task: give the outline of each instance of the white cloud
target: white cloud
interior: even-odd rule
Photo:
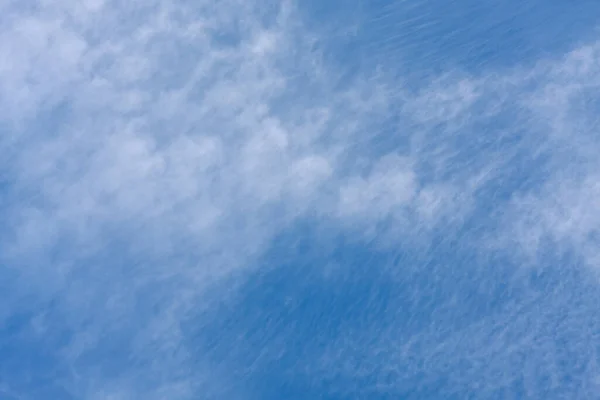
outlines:
[[[409,160],[396,156],[386,156],[374,166],[373,170],[366,179],[360,178],[352,178],[350,182],[341,188],[340,203],[340,214],[352,217],[364,218],[363,213],[374,215],[380,214],[387,215],[395,208],[402,208],[412,201],[416,191],[416,177]]]
[[[320,59],[317,46],[287,2],[271,8],[245,2],[130,2],[39,2],[30,10],[8,5],[6,22],[0,27],[0,50],[7,56],[0,67],[0,119],[12,132],[0,140],[13,162],[5,165],[12,183],[10,208],[3,210],[7,222],[2,257],[10,270],[19,274],[21,285],[14,289],[17,297],[34,296],[38,306],[13,303],[13,308],[32,308],[42,320],[50,298],[60,308],[65,329],[74,331],[73,340],[55,356],[73,371],[64,386],[76,396],[87,398],[105,397],[188,398],[216,378],[206,371],[192,372],[185,356],[173,356],[173,348],[185,346],[177,325],[193,309],[213,301],[204,295],[206,288],[244,268],[249,269],[272,236],[306,213],[381,219],[411,205],[417,185],[409,161],[379,161],[365,181],[348,176],[348,144],[364,137],[388,103],[379,86],[364,76],[342,87]],[[97,352],[113,346],[113,341],[137,363],[124,365],[122,378],[112,378],[109,358],[85,362]],[[46,321],[50,329],[58,322]]]
[[[380,173],[353,185],[355,203],[367,211],[372,203],[385,215],[395,206],[415,200],[416,210],[426,217],[438,207],[450,207],[446,212],[460,228],[466,217],[471,219],[469,240],[450,237],[460,265],[441,260],[434,266],[426,252],[416,251],[415,261],[408,256],[407,265],[391,266],[399,282],[397,293],[386,298],[386,317],[395,322],[383,328],[375,321],[357,332],[343,332],[338,342],[331,343],[312,373],[342,384],[334,389],[345,395],[405,394],[405,390],[455,390],[459,393],[476,393],[491,396],[522,391],[526,397],[547,397],[548,389],[558,396],[593,397],[598,393],[595,345],[597,291],[593,283],[578,280],[597,273],[600,215],[598,113],[598,43],[592,43],[559,58],[540,61],[537,65],[501,71],[484,71],[480,76],[443,78],[422,89],[416,97],[408,99],[403,111],[413,132],[410,174],[416,179],[405,179],[401,194],[389,202],[391,185],[376,185],[383,180]],[[500,252],[500,263],[514,262],[517,267],[533,266],[553,271],[532,272],[524,267],[520,272],[492,261]],[[427,218],[411,225],[421,229]],[[410,276],[414,268],[424,275]],[[592,269],[581,271],[582,262]],[[486,293],[501,288],[503,292]]]
[[[388,234],[397,237],[430,231],[441,221],[462,222],[476,207],[481,191],[493,189],[511,167],[512,156],[495,144],[509,137],[520,139],[520,127],[535,133],[521,141],[526,147],[545,141],[562,148],[550,152],[551,164],[543,191],[523,195],[527,200],[509,211],[506,231],[522,245],[533,249],[542,234],[571,243],[588,254],[594,246],[588,237],[596,228],[596,164],[590,161],[597,149],[595,112],[579,105],[592,98],[600,76],[595,45],[580,49],[559,62],[542,64],[530,70],[476,77],[446,74],[414,95],[383,74],[367,74],[343,83],[319,56],[319,40],[306,31],[290,2],[268,4],[230,0],[219,2],[166,2],[38,1],[33,8],[22,8],[15,2],[4,5],[5,20],[0,29],[0,99],[0,120],[11,132],[0,139],[0,147],[10,161],[0,161],[10,184],[11,205],[4,212],[7,221],[3,260],[23,277],[21,291],[45,300],[58,295],[69,325],[78,330],[87,327],[65,352],[65,359],[76,366],[109,335],[121,336],[141,346],[140,354],[156,346],[157,358],[166,357],[162,366],[141,363],[131,375],[114,381],[104,372],[90,372],[68,384],[74,392],[90,397],[99,385],[135,398],[166,390],[172,398],[186,398],[201,373],[188,372],[185,358],[169,359],[170,346],[184,346],[175,326],[191,308],[210,301],[202,297],[207,286],[249,268],[274,235],[302,216],[317,214],[324,219],[375,237],[386,223],[395,226]],[[389,112],[401,116],[396,135],[406,135],[407,148],[374,153],[370,144]],[[163,311],[141,317],[136,305],[149,285],[155,291],[149,297]],[[130,266],[112,266],[111,252],[125,248]],[[564,185],[559,171],[565,167],[573,172],[571,185]],[[505,121],[506,127],[488,132],[486,121]],[[182,373],[177,379],[161,373],[171,368]],[[507,122],[500,117],[516,110],[519,117]],[[554,202],[543,200],[550,193],[556,194]]]
[[[531,148],[531,155],[546,154],[547,160],[543,170],[544,178],[534,190],[517,192],[510,207],[506,211],[507,236],[534,262],[544,251],[543,242],[554,243],[554,249],[561,251],[573,251],[591,266],[595,266],[597,241],[596,234],[599,224],[597,179],[600,168],[596,155],[600,149],[600,142],[597,137],[598,126],[597,111],[598,102],[597,89],[600,82],[600,69],[598,63],[598,44],[594,43],[574,50],[563,59],[552,64],[541,64],[533,75],[538,83],[536,90],[523,97],[522,104],[532,115],[531,130],[533,135],[543,133],[543,139],[537,148]]]

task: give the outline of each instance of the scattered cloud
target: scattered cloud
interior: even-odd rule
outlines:
[[[392,244],[409,235],[426,238],[438,226],[456,225],[489,211],[488,233],[472,246],[509,252],[514,244],[534,255],[545,237],[578,251],[590,264],[597,263],[598,184],[595,93],[600,81],[597,44],[582,47],[560,59],[548,60],[529,68],[483,72],[479,77],[450,72],[413,91],[380,70],[363,71],[348,81],[328,65],[320,47],[323,40],[307,31],[292,2],[186,1],[119,2],[114,1],[3,2],[0,49],[0,136],[0,209],[3,220],[0,276],[13,277],[9,308],[0,314],[3,321],[18,313],[31,313],[40,326],[39,337],[60,327],[70,339],[51,355],[69,371],[63,388],[75,398],[193,398],[197,390],[219,390],[228,378],[211,369],[188,365],[180,325],[192,308],[198,310],[234,290],[222,282],[257,268],[255,261],[273,237],[299,219],[317,215],[323,222]],[[376,142],[391,114],[396,118],[390,137],[403,139],[406,146],[376,151]],[[507,182],[527,167],[533,178],[515,187]],[[110,350],[127,354],[117,368],[109,358]]]

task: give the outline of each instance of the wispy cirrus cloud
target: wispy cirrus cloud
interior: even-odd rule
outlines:
[[[592,42],[563,55],[541,60],[533,65],[485,71],[478,75],[450,74],[419,89],[417,95],[405,101],[404,114],[414,129],[413,155],[416,174],[422,182],[430,179],[452,185],[454,192],[467,196],[468,210],[458,222],[459,234],[447,226],[435,232],[443,255],[407,249],[399,239],[399,261],[386,266],[397,281],[396,290],[383,288],[388,323],[367,322],[367,328],[341,333],[312,367],[341,395],[430,397],[474,395],[500,399],[508,394],[533,398],[562,397],[594,398],[598,392],[598,356],[595,350],[598,315],[595,305],[597,300],[598,163],[597,108],[598,43]],[[440,235],[448,244],[440,246]]]
[[[462,243],[483,252],[510,249],[515,244],[534,254],[542,237],[550,237],[592,258],[595,227],[595,123],[593,101],[597,78],[596,45],[584,47],[566,57],[519,69],[482,72],[480,76],[450,72],[416,88],[380,70],[364,70],[349,80],[332,67],[322,53],[324,39],[308,31],[292,2],[170,2],[158,1],[122,4],[110,1],[5,3],[0,31],[0,52],[7,55],[0,64],[0,113],[2,161],[2,274],[11,285],[1,317],[7,322],[25,314],[22,330],[58,365],[46,379],[67,398],[193,398],[201,392],[211,397],[245,398],[228,380],[227,368],[190,362],[181,325],[234,290],[230,281],[257,268],[256,260],[277,234],[302,218],[318,217],[321,223],[391,246],[418,237],[423,243],[439,227],[459,229],[470,219],[479,218],[487,240]],[[10,392],[36,393],[26,387],[26,371],[14,370],[6,379]],[[382,149],[376,142],[388,133],[404,145]],[[510,182],[525,169],[531,171],[517,186]]]

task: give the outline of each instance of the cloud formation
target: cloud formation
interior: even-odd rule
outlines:
[[[0,46],[5,57],[0,74],[2,121],[7,134],[2,136],[4,189],[3,275],[14,278],[3,320],[26,314],[25,329],[52,353],[49,357],[69,373],[54,371],[50,381],[75,398],[107,397],[188,398],[218,379],[204,377],[201,367],[188,367],[178,326],[189,311],[208,306],[207,289],[253,265],[253,261],[274,234],[302,215],[330,213],[337,209],[336,183],[343,173],[344,146],[366,132],[385,101],[365,76],[342,86],[321,60],[318,43],[302,26],[293,6],[285,2],[268,6],[243,2],[157,2],[122,5],[112,2],[38,2],[30,8],[7,2]],[[24,377],[16,371],[11,384],[25,392]],[[218,296],[227,296],[227,287]]]
[[[479,252],[512,252],[516,246],[536,258],[543,240],[550,239],[581,255],[590,266],[597,263],[597,154],[595,93],[600,75],[597,43],[582,47],[563,57],[520,68],[483,71],[478,77],[451,70],[416,88],[389,74],[390,66],[363,70],[348,79],[323,55],[326,39],[308,31],[293,2],[195,1],[154,1],[122,3],[109,1],[3,2],[0,31],[0,86],[1,214],[3,219],[0,275],[10,284],[0,321],[25,318],[22,329],[60,367],[47,378],[63,398],[193,398],[201,390],[209,398],[243,398],[243,393],[230,392],[226,370],[189,364],[181,323],[232,293],[238,279],[260,267],[255,262],[276,235],[300,220],[312,218],[344,232],[391,247],[405,240],[424,243],[441,229],[458,230],[470,219],[480,218],[484,233],[481,240],[467,243]],[[27,392],[25,372],[14,371],[0,387],[8,393]],[[387,135],[386,143],[403,143],[382,149],[376,143]],[[522,177],[518,188],[506,182]]]

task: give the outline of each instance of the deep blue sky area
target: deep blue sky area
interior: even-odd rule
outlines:
[[[462,250],[456,242],[442,240],[428,255],[402,248],[383,252],[339,239],[326,245],[314,239],[319,233],[294,230],[278,239],[262,261],[264,270],[248,280],[234,301],[216,309],[207,328],[193,335],[198,357],[210,357],[218,364],[232,360],[239,369],[236,379],[250,386],[259,398],[322,399],[364,398],[385,399],[454,398],[477,397],[479,392],[487,398],[526,397],[523,385],[533,385],[537,393],[559,398],[581,390],[581,376],[586,373],[593,351],[597,351],[600,319],[594,314],[600,291],[587,274],[574,270],[565,271],[562,265],[579,265],[569,256],[547,258],[542,271],[519,271],[518,266],[501,259],[487,260],[484,270],[469,251]],[[500,389],[489,374],[504,370],[527,370],[527,377],[519,376]],[[394,354],[387,341],[402,341],[410,340],[414,349],[411,355]],[[505,348],[491,349],[482,361],[476,354],[495,347],[494,342],[501,342]],[[550,377],[538,360],[544,359],[555,372]],[[336,369],[346,370],[350,364],[356,374],[340,374]],[[548,394],[550,380],[555,380],[554,394]],[[337,267],[337,271],[328,273],[323,270]],[[432,351],[446,341],[450,343]]]
[[[30,8],[11,0],[0,7],[0,114],[0,399],[113,400],[140,399],[198,400],[487,399],[600,399],[600,211],[598,111],[600,80],[599,1],[354,0],[348,1],[161,0],[131,3],[59,0],[52,2],[33,1]]]
[[[598,3],[585,0],[572,2],[535,0],[524,2],[509,0],[492,3],[470,0],[459,0],[450,2],[439,0],[407,1],[363,0],[354,2],[325,1],[308,1],[301,8],[310,16],[309,23],[317,29],[329,30],[334,44],[333,52],[345,62],[351,64],[358,59],[367,63],[377,62],[389,66],[393,65],[400,73],[423,79],[457,68],[476,75],[489,71],[518,66],[529,66],[546,57],[555,57],[593,39],[597,31]],[[348,47],[335,48],[338,39]]]

